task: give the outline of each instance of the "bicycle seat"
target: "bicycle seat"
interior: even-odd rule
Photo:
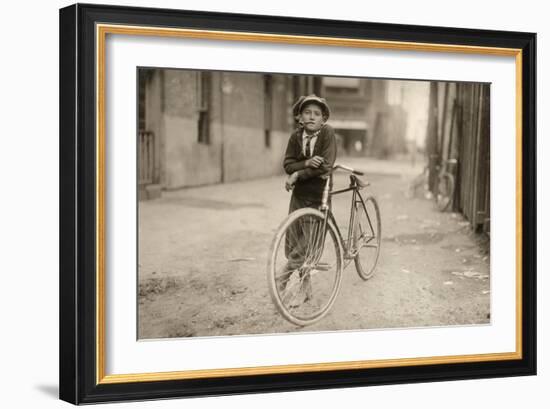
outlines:
[[[365,181],[363,181],[356,176],[357,175],[352,174],[351,176],[350,174],[350,180],[352,184],[356,184],[360,189],[364,188],[370,185],[370,183]]]

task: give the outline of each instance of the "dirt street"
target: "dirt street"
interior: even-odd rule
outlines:
[[[266,277],[266,257],[275,230],[286,215],[290,196],[284,189],[284,176],[280,177],[164,192],[162,198],[139,203],[139,338],[150,338],[233,335],[290,332],[481,324],[490,322],[490,288],[488,242],[484,237],[474,235],[460,214],[436,212],[432,201],[422,198],[407,199],[405,193],[408,183],[418,169],[412,170],[409,165],[353,159],[338,159],[343,163],[368,171],[366,178],[372,183],[368,190],[378,199],[382,217],[382,249],[374,277],[367,282],[358,278],[353,262],[344,270],[341,290],[331,311],[318,323],[302,328],[289,323],[279,315],[269,295]],[[339,195],[333,202],[333,210],[342,229],[347,230],[349,195]],[[347,175],[338,175],[334,186],[346,186]]]

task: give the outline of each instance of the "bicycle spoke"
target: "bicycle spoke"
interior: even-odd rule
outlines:
[[[316,235],[314,223],[312,220],[306,220],[307,228],[305,229],[306,233],[304,234],[304,238],[306,245],[307,243],[306,250],[304,257],[305,259],[305,265],[310,264],[313,259],[314,255]]]
[[[305,259],[304,250],[303,248],[304,244],[303,235],[304,227],[302,223],[299,222],[289,227],[292,227],[287,230],[287,242],[285,242],[285,246],[291,247],[289,248],[287,256],[288,262],[293,264],[296,268],[300,268],[303,264]]]
[[[315,233],[312,241],[313,251],[313,257],[310,261],[311,264],[315,264],[322,257],[323,249],[322,243],[323,235],[323,229],[322,222],[315,222],[316,224],[314,228]]]
[[[293,305],[296,304],[296,301],[299,294],[300,296],[301,282],[300,280],[300,285],[299,285],[297,290],[294,294],[291,300],[287,303],[284,303],[288,305],[288,307],[292,308]],[[295,285],[294,287],[296,287]]]
[[[315,244],[316,236],[315,225],[314,221],[310,219],[311,220],[306,220],[306,225],[304,237],[304,240],[306,244],[305,259],[305,265],[309,265],[313,259],[315,255]]]

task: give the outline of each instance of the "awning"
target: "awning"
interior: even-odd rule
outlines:
[[[350,88],[359,88],[360,82],[360,78],[334,77],[323,77],[323,85],[331,87]]]
[[[337,129],[360,130],[367,130],[369,127],[366,121],[358,120],[337,120],[330,119],[328,123],[334,128]]]

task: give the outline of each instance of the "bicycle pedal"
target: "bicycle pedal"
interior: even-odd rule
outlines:
[[[330,264],[326,263],[319,263],[314,267],[313,271],[328,271],[330,268]]]

